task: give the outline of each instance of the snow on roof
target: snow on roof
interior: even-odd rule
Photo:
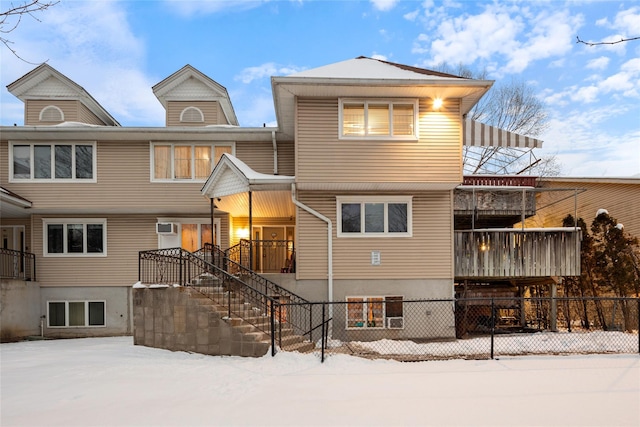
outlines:
[[[426,80],[427,79],[461,80],[462,78],[456,76],[425,69],[418,68],[365,57],[360,57],[343,61],[296,73],[288,76],[291,77],[334,78],[340,78],[379,79]]]

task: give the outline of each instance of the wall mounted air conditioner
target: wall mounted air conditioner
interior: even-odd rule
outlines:
[[[177,228],[178,228],[176,223],[156,223],[156,233],[159,234],[165,235],[172,234],[177,234]]]
[[[387,318],[387,327],[390,329],[404,329],[404,318],[402,317],[389,317],[391,318]]]

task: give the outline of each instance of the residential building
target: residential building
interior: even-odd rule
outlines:
[[[0,128],[1,223],[7,270],[25,272],[24,254],[32,254],[38,277],[14,276],[3,280],[3,290],[28,318],[15,312],[5,317],[15,328],[2,334],[19,336],[40,333],[53,337],[97,336],[133,333],[132,285],[139,280],[139,251],[178,247],[193,252],[212,242],[224,250],[249,241],[243,264],[282,287],[310,301],[349,301],[346,318],[334,319],[333,329],[347,339],[363,338],[367,328],[388,329],[391,338],[410,338],[418,334],[415,325],[429,320],[404,318],[400,302],[413,299],[437,299],[448,307],[450,330],[421,338],[454,338],[455,319],[452,300],[455,282],[471,281],[480,283],[536,277],[547,282],[549,277],[576,273],[575,261],[538,270],[524,264],[516,269],[477,270],[479,258],[486,267],[496,259],[509,259],[512,266],[525,259],[518,242],[513,249],[478,249],[485,238],[511,240],[527,231],[510,229],[515,222],[536,212],[531,197],[535,179],[494,180],[482,189],[472,181],[462,182],[462,144],[540,144],[535,140],[480,125],[464,117],[492,85],[492,81],[476,80],[363,57],[271,79],[278,127],[240,127],[226,88],[187,64],[152,88],[167,113],[165,127],[123,127],[81,87],[45,63],[8,86],[8,90],[25,103],[25,125]],[[574,251],[579,241],[576,229],[554,230],[572,237],[564,246]],[[487,193],[512,192],[496,198],[502,205],[481,205]],[[26,292],[30,289],[29,277],[37,284],[38,292]],[[480,221],[484,208],[493,221]],[[492,232],[478,227],[501,227]]]

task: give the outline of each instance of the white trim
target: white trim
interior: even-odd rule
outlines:
[[[65,142],[48,142],[44,141],[38,142],[20,141],[22,142],[9,141],[9,183],[16,183],[32,182],[43,183],[97,183],[97,141]],[[34,146],[47,146],[51,147],[51,178],[34,178]],[[72,146],[72,151],[71,166],[72,178],[55,178],[55,146]],[[92,178],[76,178],[76,146],[92,146]],[[14,146],[29,146],[29,156],[30,178],[14,178]]]
[[[396,329],[404,329],[404,323],[402,328],[389,328],[386,312],[387,298],[401,298],[400,302],[403,304],[402,315],[401,317],[397,316],[393,316],[393,318],[400,318],[404,319],[404,295],[368,295],[364,296],[352,295],[345,297],[346,306],[345,313],[345,330],[365,330]],[[368,303],[370,299],[381,299],[382,307],[382,326],[368,326],[367,311],[365,307]],[[363,326],[349,326],[349,304],[357,304],[357,302],[349,302],[349,298],[362,299],[362,310],[363,316],[362,320]],[[377,304],[377,301],[373,302]]]
[[[407,238],[412,237],[412,196],[336,196],[336,205],[337,237],[358,238],[374,238],[378,237],[385,238]],[[364,205],[369,203],[384,204],[384,232],[365,232],[365,224]],[[407,204],[407,232],[388,232],[388,204]],[[360,232],[342,232],[342,204],[360,204],[362,208],[361,211],[361,223]]]
[[[55,329],[70,328],[105,328],[107,325],[107,305],[106,300],[48,300],[46,303],[47,328]],[[52,326],[50,323],[51,318],[50,313],[50,303],[65,303],[65,326]],[[84,303],[85,307],[84,314],[84,325],[69,325],[69,303]],[[104,324],[98,325],[89,325],[89,303],[103,303],[103,310]]]
[[[180,122],[193,123],[202,123],[205,121],[203,111],[198,108],[193,106],[189,106],[185,108],[181,111],[180,118]],[[184,115],[187,110],[197,110],[200,115],[200,120],[184,120]]]
[[[42,226],[43,240],[43,244],[42,249],[43,257],[106,257],[107,255],[107,218],[42,218],[43,228]],[[48,253],[48,240],[47,225],[60,224],[64,226],[71,224],[79,224],[83,225],[83,253],[69,253],[67,246],[67,227],[63,227],[63,252],[59,253]],[[90,224],[97,224],[102,225],[103,241],[103,251],[98,253],[91,253],[87,252],[87,239],[86,226]]]
[[[64,122],[64,112],[58,107],[54,105],[49,105],[42,108],[39,114],[39,121],[42,122],[44,121],[49,122],[53,121],[55,122],[59,121]],[[46,110],[51,110],[49,109],[53,109],[58,111],[60,115],[60,119],[56,120],[43,120],[43,114],[44,114]]]
[[[419,138],[419,103],[417,99],[387,98],[378,99],[374,98],[339,98],[339,126],[338,139],[343,140],[385,140],[417,141]],[[344,120],[343,113],[345,104],[364,104],[365,112],[364,111],[365,128],[365,132],[368,127],[368,104],[385,104],[389,106],[389,135],[345,135],[343,130]],[[393,135],[393,106],[401,104],[408,105],[412,105],[413,109],[413,135]]]
[[[231,147],[231,154],[235,154],[236,146],[235,142],[220,142],[210,143],[204,142],[200,143],[196,142],[150,142],[150,182],[165,183],[206,182],[216,165],[215,160],[215,147]],[[191,147],[191,178],[175,178],[175,147]],[[155,178],[155,146],[169,146],[171,151],[170,156],[170,172],[171,178]],[[205,178],[195,178],[195,147],[211,147],[211,169]]]

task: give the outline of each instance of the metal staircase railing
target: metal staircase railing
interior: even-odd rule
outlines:
[[[36,262],[35,255],[32,253],[25,252],[2,248],[0,248],[0,277],[5,278],[27,281],[36,281]]]
[[[312,333],[316,328],[312,314],[312,304],[306,300],[234,261],[230,260],[220,248],[209,244],[194,253],[179,248],[139,251],[139,281],[144,284],[191,286],[204,295],[226,307],[228,317],[236,316],[251,324],[261,331],[281,340],[283,328],[291,328],[294,334],[311,338]]]

